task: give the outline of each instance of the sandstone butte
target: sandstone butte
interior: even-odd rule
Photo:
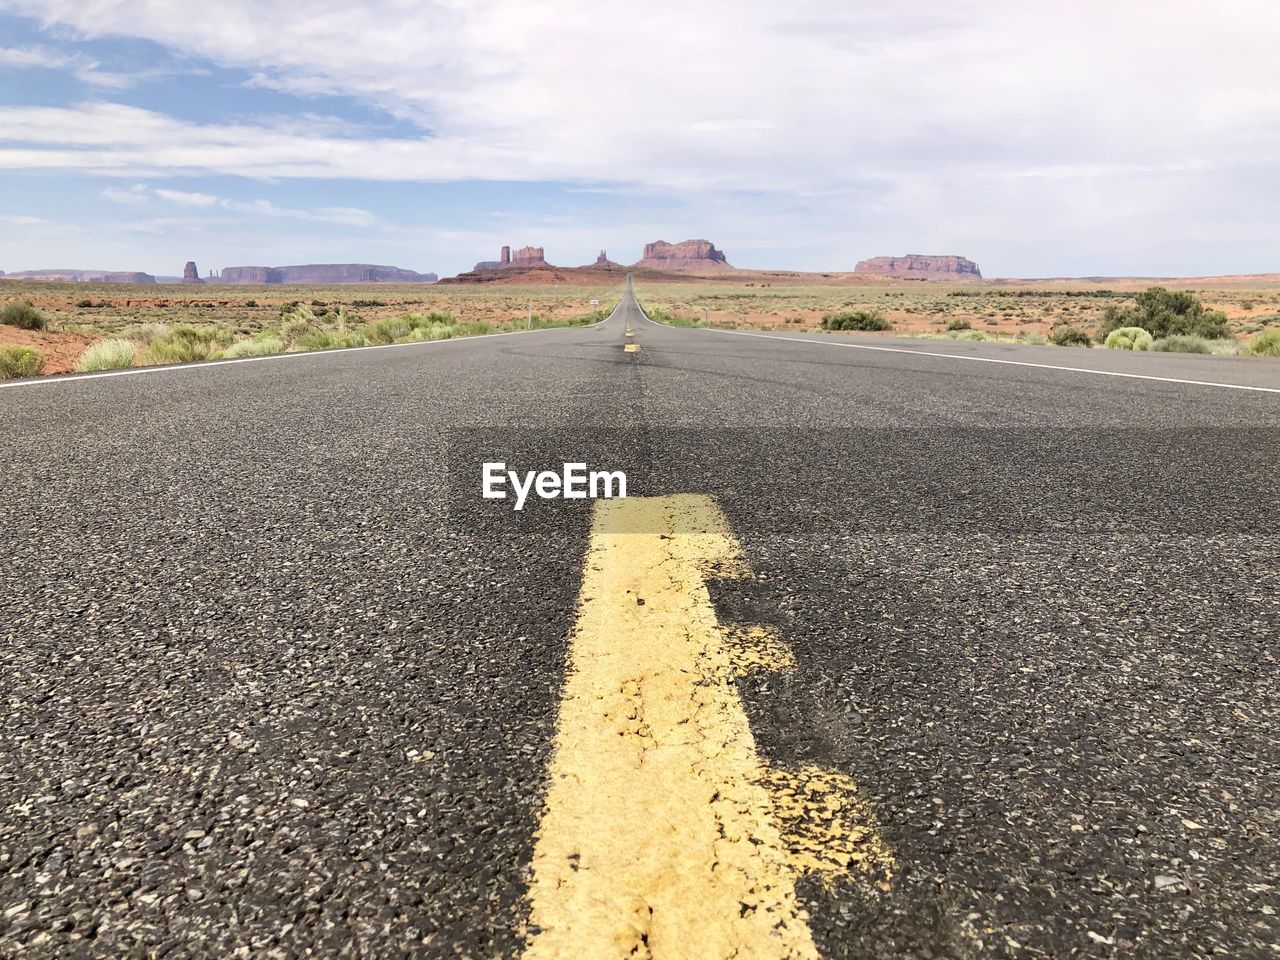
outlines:
[[[499,261],[481,261],[474,266],[473,272],[509,269],[527,269],[548,266],[544,254],[544,247],[525,246],[513,252],[511,246],[502,246]]]
[[[435,273],[421,273],[392,266],[364,264],[306,264],[277,267],[246,266],[228,267],[204,280],[208,283],[238,285],[285,284],[334,284],[375,282],[434,283],[438,278]]]
[[[698,239],[672,243],[657,241],[645,245],[642,259],[635,264],[636,268],[676,272],[695,272],[731,270],[724,253],[715,247],[710,241]]]
[[[976,263],[962,256],[908,254],[900,257],[892,256],[874,257],[857,263],[854,272],[858,274],[869,274],[915,280],[981,280],[981,273]]]
[[[187,261],[184,268],[182,283],[187,284],[202,284],[204,281],[200,278],[197,266],[195,261]]]
[[[602,249],[594,262],[590,264],[586,264],[579,268],[584,270],[597,269],[620,269],[622,265],[609,259],[605,250]]]

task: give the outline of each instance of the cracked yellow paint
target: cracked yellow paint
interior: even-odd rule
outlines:
[[[867,808],[848,779],[814,770],[788,774],[769,770],[761,763],[735,681],[745,670],[789,667],[792,656],[776,635],[759,628],[727,628],[718,623],[706,584],[710,571],[745,570],[737,544],[721,512],[708,496],[680,495],[597,502],[560,715],[548,793],[532,862],[527,958],[741,958],[817,960],[806,913],[796,898],[795,880],[807,871],[871,870],[888,880],[893,867]]]
[[[624,347],[624,351],[629,353],[634,352],[639,352],[640,348],[638,344],[632,343],[627,343]]]
[[[770,770],[764,772],[764,781],[769,785],[776,815],[781,822],[790,860],[805,872],[818,874],[829,887],[833,881],[857,871],[875,881],[880,889],[889,891],[895,865],[893,858],[880,836],[876,818],[868,803],[862,798],[854,781],[844,774],[808,766],[798,772]]]
[[[773,629],[754,625],[721,626],[721,634],[728,658],[738,673],[744,675],[754,669],[775,670],[785,670],[794,666],[794,655]]]

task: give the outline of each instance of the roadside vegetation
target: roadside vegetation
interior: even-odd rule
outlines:
[[[0,323],[20,329],[34,331],[46,329],[48,322],[44,314],[29,301],[20,300],[5,304],[0,310]]]
[[[1248,344],[1246,350],[1249,355],[1265,357],[1280,357],[1280,329],[1274,329],[1257,334]]]
[[[671,326],[686,328],[694,328],[703,326],[702,322],[695,318],[676,314],[659,305],[642,304],[645,314],[653,321]]]
[[[119,337],[97,342],[86,349],[75,369],[82,372],[146,365],[164,365],[223,359],[239,359],[286,353],[433,341],[526,329],[592,323],[601,318],[597,312],[561,320],[540,316],[498,325],[477,321],[463,322],[446,310],[404,314],[366,323],[340,305],[332,310],[293,300],[280,307],[278,318],[253,335],[237,337],[234,331],[214,324],[143,324],[126,327]]]
[[[1151,351],[1154,339],[1150,332],[1140,327],[1118,327],[1106,335],[1104,343],[1105,347],[1109,349],[1140,351]]]
[[[134,363],[136,352],[131,341],[116,339],[107,339],[91,345],[82,355],[76,367],[76,372],[93,372],[132,367]]]
[[[37,376],[43,372],[44,366],[44,361],[40,354],[32,348],[16,346],[0,349],[0,379],[8,379]]]
[[[1175,291],[1160,287],[1153,287],[1136,295],[1133,306],[1107,306],[1099,333],[1104,337],[1116,330],[1126,328],[1140,328],[1151,334],[1153,338],[1167,338],[1175,336],[1191,336],[1209,339],[1228,337],[1227,316],[1223,311],[1207,309],[1199,297],[1188,291]]]
[[[892,325],[879,310],[861,310],[841,311],[823,316],[821,326],[823,330],[840,331],[882,332],[892,330]]]
[[[1195,290],[1166,286],[1117,289],[1084,281],[1052,281],[1037,285],[997,284],[952,285],[906,282],[862,285],[839,281],[833,274],[830,284],[787,282],[781,273],[778,281],[735,284],[682,282],[637,284],[637,294],[650,316],[700,317],[698,324],[725,329],[891,333],[898,336],[1084,348],[1099,347],[1145,352],[1195,352],[1214,355],[1274,356],[1280,336],[1280,287],[1273,283]]]
[[[423,341],[598,321],[608,314],[621,291],[621,283],[596,287],[567,284],[379,285],[247,287],[38,283],[0,279],[0,349],[23,346],[39,353],[45,374],[75,370],[87,349],[105,340],[125,340],[133,346],[132,365],[247,358],[284,352]],[[1141,329],[1153,338],[1149,350],[1275,357],[1280,336],[1280,285],[1273,283],[1191,289],[1173,282],[1156,289],[1118,282],[1060,281],[1033,284],[853,283],[846,279],[778,274],[777,279],[718,282],[638,281],[637,294],[652,319],[675,326],[803,332],[829,331],[832,336],[889,333],[895,336],[1066,346],[1104,346],[1115,331]],[[1111,349],[1141,349],[1146,338],[1128,332],[1111,340]]]
[[[1048,333],[1048,341],[1056,346],[1067,347],[1081,347],[1088,348],[1092,346],[1093,342],[1088,332],[1079,327],[1067,324],[1055,327]]]

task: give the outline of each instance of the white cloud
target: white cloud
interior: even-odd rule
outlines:
[[[255,84],[306,96],[323,93],[357,98],[415,123],[424,133],[417,139],[380,137],[333,120],[197,124],[123,105],[96,103],[64,108],[10,106],[0,109],[0,169],[59,169],[133,178],[216,173],[258,178],[335,178],[445,182],[476,179],[575,182],[596,189],[630,188],[699,198],[718,191],[759,192],[776,207],[806,196],[801,227],[843,221],[850,235],[875,233],[877,249],[892,243],[964,246],[979,240],[1014,252],[1026,246],[1007,239],[1033,222],[1057,249],[1074,242],[1099,250],[1091,234],[1122,248],[1129,233],[1180,240],[1178,210],[1191,203],[1220,211],[1212,222],[1241,235],[1266,212],[1274,223],[1280,187],[1242,191],[1280,163],[1280,87],[1273,79],[1280,24],[1270,0],[1242,0],[1210,7],[1195,0],[1084,0],[1070,5],[921,0],[908,6],[841,0],[708,0],[702,4],[629,6],[519,0],[371,0],[355,5],[334,0],[226,0],[198,26],[155,0],[0,0],[0,6],[91,38],[113,35],[147,38],[185,56],[245,70]]]
[[[42,46],[18,47],[0,48],[0,65],[18,68],[33,68],[66,71],[82,82],[101,89],[123,90],[133,86],[149,71],[131,74],[101,70],[99,62],[89,58],[78,52],[57,50]]]
[[[26,161],[102,169],[202,169],[251,175],[371,177],[377,179],[590,179],[655,184],[667,188],[817,189],[835,184],[928,175],[962,177],[1014,168],[1193,162],[1222,167],[1238,157],[1276,159],[1280,90],[1271,78],[1280,25],[1268,2],[1243,0],[1209,10],[1193,2],[1087,0],[1072,6],[923,2],[897,13],[881,4],[734,0],[647,10],[620,28],[617,4],[533,4],[509,0],[299,5],[281,0],[229,0],[197,30],[162,5],[134,0],[2,0],[0,4],[91,35],[140,35],[190,55],[254,71],[259,82],[298,91],[349,94],[412,117],[435,136],[418,142],[372,140],[337,151],[328,140],[311,153],[287,130],[165,124],[162,117],[120,124],[111,150],[81,158],[28,154]],[[101,142],[92,132],[54,141],[77,148]],[[163,136],[195,137],[190,150],[165,149]]]
[[[258,218],[278,218],[366,227],[377,225],[378,219],[371,211],[352,207],[326,207],[310,210],[282,207],[266,199],[244,201],[201,192],[184,191],[136,184],[129,188],[107,187],[102,190],[102,196],[114,202],[132,205],[142,205],[157,200],[180,207],[231,212]],[[155,218],[141,222],[152,226],[169,222],[166,218]]]
[[[131,205],[144,205],[150,201],[149,188],[142,184],[137,184],[128,188],[109,186],[101,190],[101,195],[112,202]]]
[[[183,206],[204,207],[211,207],[219,204],[221,199],[216,196],[197,192],[186,192],[160,188],[156,188],[153,193],[158,197],[169,202]]]
[[[74,63],[77,58],[42,46],[21,47],[23,48],[0,47],[0,65],[23,68],[62,69]]]

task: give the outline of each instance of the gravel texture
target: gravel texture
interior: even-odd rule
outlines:
[[[1278,715],[1280,396],[653,326],[632,313],[639,353],[622,353],[624,310],[604,326],[0,389],[0,614],[0,957],[517,956],[526,884],[587,536],[589,505],[535,502],[522,516],[479,496],[479,463],[503,456],[529,470],[579,457],[628,472],[632,493],[712,492],[728,516],[758,576],[711,584],[722,621],[775,625],[795,651],[795,670],[746,678],[741,689],[760,748],[778,768],[817,765],[856,779],[901,867],[890,892],[802,884],[815,935],[826,957],[1273,957],[1280,941]],[[1274,362],[1130,356],[1118,361],[1146,374],[1280,386]],[[1050,362],[1088,366],[1092,352],[1052,350]],[[1007,348],[966,343],[945,348],[1007,356]]]

